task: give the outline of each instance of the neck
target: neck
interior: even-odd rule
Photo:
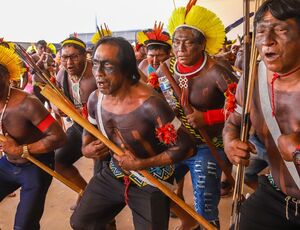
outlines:
[[[185,66],[181,64],[178,62],[175,64],[174,69],[175,74],[176,74],[179,76],[184,76],[188,78],[189,79],[194,78],[192,77],[198,76],[199,73],[204,67],[206,65],[207,59],[208,58],[206,53],[202,54],[199,59],[194,65],[190,66]]]
[[[84,74],[86,70],[88,62],[87,64],[87,62],[86,60],[82,70],[80,74],[74,75],[69,75],[71,80],[75,83],[79,81],[80,79],[84,78]]]
[[[276,73],[276,72],[273,74],[277,74],[281,77],[285,77],[283,78],[287,77],[291,77],[298,76],[299,70],[300,72],[300,65],[298,65],[298,66],[289,71],[285,73]]]
[[[178,69],[181,73],[182,70],[185,74],[186,73],[192,72],[202,64],[204,59],[204,54],[202,54],[197,60],[194,64],[188,65],[181,64],[180,62],[176,63],[178,64]]]
[[[106,95],[106,98],[113,104],[123,103],[123,102],[131,96],[132,92],[134,86],[128,81],[126,81],[126,83],[122,85],[119,89],[112,93],[108,95]]]

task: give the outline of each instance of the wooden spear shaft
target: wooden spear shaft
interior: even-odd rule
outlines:
[[[240,140],[247,143],[250,126],[250,110],[255,80],[255,76],[257,71],[256,64],[258,55],[258,51],[255,46],[255,40],[256,39],[252,38],[251,51],[245,48],[244,52],[248,52],[251,54],[244,54],[244,68],[243,73],[244,85],[243,112],[242,116],[241,127]],[[244,199],[243,193],[244,185],[244,174],[245,168],[242,164],[238,164],[236,172],[236,184],[234,188],[232,210],[230,221],[230,229],[239,230],[240,215],[240,211],[241,205]],[[249,0],[244,0],[244,15],[245,19],[244,26],[246,38],[245,43],[249,43],[249,31],[246,30],[250,28],[247,24],[249,23],[249,17],[247,17],[250,11]],[[255,13],[258,8],[264,0],[255,0]],[[248,56],[250,56],[250,62],[248,57]]]
[[[120,156],[125,155],[121,149],[108,139],[95,127],[79,114],[76,110],[72,109],[60,99],[60,97],[47,85],[42,88],[41,94],[47,98],[50,101],[58,108],[80,125],[91,134],[101,141],[110,149],[116,154]],[[193,209],[189,206],[182,200],[172,191],[167,187],[155,178],[148,172],[145,170],[139,170],[138,172],[164,193],[167,196],[188,213],[204,227],[207,229],[212,230],[217,229],[206,220],[206,219],[201,216]]]
[[[215,146],[214,146],[207,133],[203,128],[199,128],[201,129],[198,129],[200,134],[204,139],[212,154],[220,167],[225,174],[229,182],[233,187],[235,184],[234,178],[232,176],[231,172],[222,159],[219,154]],[[177,97],[177,98],[181,98],[181,90],[179,86],[177,84],[175,80],[172,76],[166,64],[165,63],[161,63],[160,68],[164,75],[166,76],[170,83]],[[183,107],[186,114],[191,114],[193,111],[189,104]]]
[[[75,184],[59,174],[41,162],[29,154],[23,154],[22,157],[28,160],[55,178],[70,188],[76,192],[77,192],[81,197],[83,193],[83,189],[82,189]],[[7,140],[5,136],[1,135],[0,136],[0,141],[4,142]]]

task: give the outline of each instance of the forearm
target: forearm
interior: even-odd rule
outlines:
[[[158,155],[154,156],[150,158],[143,159],[139,159],[137,162],[137,170],[141,170],[146,169],[153,167],[169,165],[171,165],[175,162],[174,161],[171,157],[167,152],[163,152]]]
[[[66,141],[66,136],[62,129],[60,128],[58,124],[56,124],[51,127],[51,131],[47,131],[47,132],[44,136],[44,137],[37,141],[29,144],[27,144],[29,153],[34,154],[41,154],[45,153],[50,152],[58,148],[63,146]]]
[[[225,151],[227,155],[228,149],[228,147],[233,140],[238,139],[239,139],[240,135],[240,126],[241,118],[235,114],[231,114],[231,115],[227,121],[225,123],[222,133],[222,135],[224,146]]]

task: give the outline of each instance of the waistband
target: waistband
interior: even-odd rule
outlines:
[[[294,197],[284,194],[278,187],[275,183],[274,179],[271,173],[269,174],[266,175],[266,176],[270,185],[277,191],[283,194],[285,198],[284,199],[286,204],[285,207],[285,211],[286,219],[289,220],[289,205],[292,204],[290,205],[294,204],[295,206],[295,211],[294,215],[297,216],[298,216],[298,205],[300,205],[300,199],[298,199]]]
[[[138,186],[141,187],[148,185],[148,183],[144,180],[143,179],[144,177],[138,173],[134,175],[135,174],[131,173],[127,175],[117,166],[115,164],[112,158],[109,163],[109,168],[113,174],[117,179],[120,179],[124,177],[124,176],[128,176],[131,181]],[[174,173],[175,169],[174,165],[166,165],[168,166],[155,167],[149,168],[147,171],[154,177],[159,180],[163,181],[167,181],[171,179]]]

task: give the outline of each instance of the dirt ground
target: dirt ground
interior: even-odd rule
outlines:
[[[77,194],[61,183],[54,179],[49,190],[46,201],[44,214],[41,221],[41,230],[70,230],[69,219],[72,213],[69,208],[74,204]],[[9,230],[13,229],[14,216],[15,214],[17,204],[19,200],[19,194],[17,190],[16,197],[6,197],[0,204],[0,230]],[[221,230],[228,230],[231,209],[232,197],[227,198],[222,198],[219,206],[220,214]],[[118,230],[129,230],[134,229],[132,223],[130,210],[126,207],[116,218]],[[88,181],[91,176],[92,172],[92,161],[88,159],[82,158],[76,164],[76,165]],[[184,193],[186,202],[191,206],[193,203],[190,175],[187,175],[185,182],[185,186]],[[177,218],[170,218],[169,229],[173,229],[181,223]],[[249,192],[248,187],[245,192]]]

